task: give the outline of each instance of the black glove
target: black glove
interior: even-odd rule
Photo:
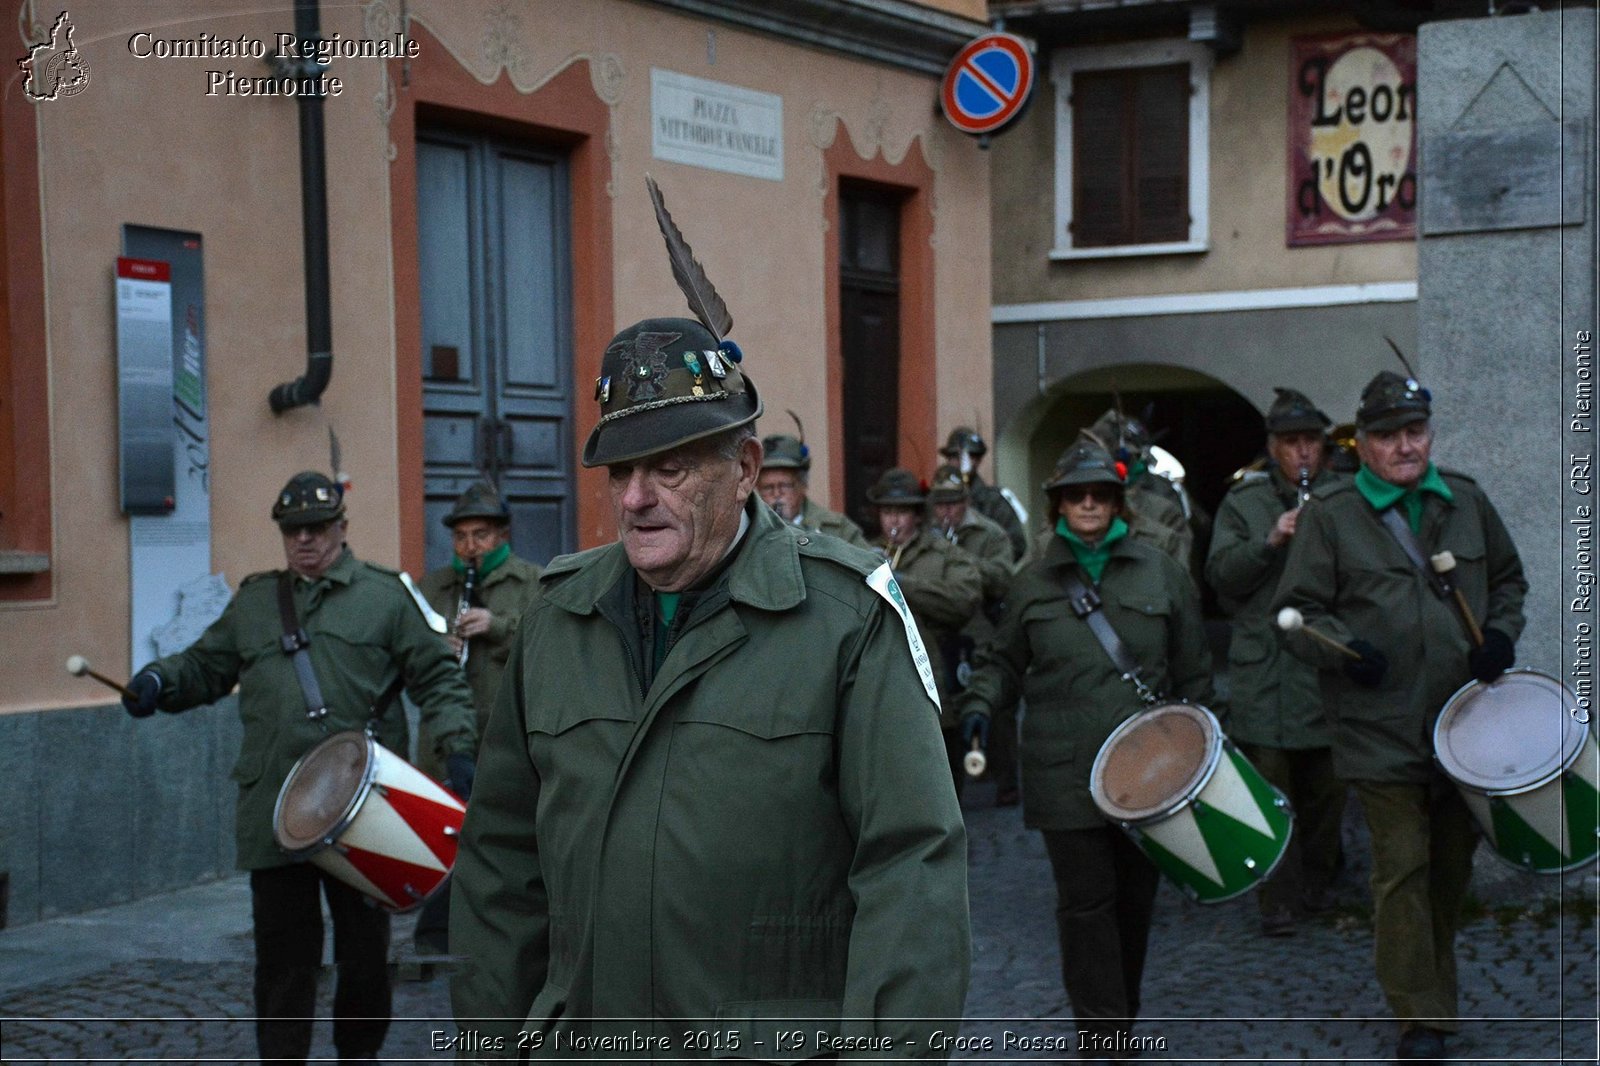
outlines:
[[[448,785],[463,802],[469,802],[475,778],[475,761],[472,755],[458,752],[446,756],[446,772]]]
[[[128,714],[136,718],[150,717],[157,709],[157,700],[161,685],[160,677],[152,670],[142,670],[127,683],[128,692],[123,695],[121,702]]]
[[[961,719],[960,727],[963,744],[970,750],[974,737],[978,739],[979,747],[986,750],[989,742],[990,724],[989,716],[980,712],[970,712]]]
[[[1361,656],[1359,660],[1346,660],[1343,665],[1343,672],[1354,682],[1364,687],[1375,688],[1380,685],[1386,673],[1389,663],[1386,656],[1368,641],[1358,639],[1349,642],[1348,647]]]
[[[1514,661],[1514,645],[1510,638],[1502,632],[1494,629],[1485,629],[1483,633],[1484,643],[1469,653],[1469,665],[1474,678],[1486,683],[1496,680]]]

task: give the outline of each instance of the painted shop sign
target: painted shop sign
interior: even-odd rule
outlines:
[[[1291,246],[1415,238],[1416,232],[1417,180],[1416,121],[1416,36],[1385,33],[1343,33],[1292,38],[1288,137],[1289,171],[1286,242]]]
[[[660,69],[651,69],[652,154],[656,158],[743,175],[782,181],[783,173],[782,97],[776,95]]]

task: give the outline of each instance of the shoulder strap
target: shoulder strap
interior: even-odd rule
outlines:
[[[1422,549],[1409,525],[1392,505],[1381,513],[1380,518],[1384,526],[1393,537],[1418,571],[1422,574],[1435,595],[1442,599],[1452,595],[1448,579],[1434,570],[1423,555]]]
[[[1077,617],[1082,618],[1121,674],[1122,679],[1131,683],[1143,701],[1150,703],[1155,701],[1156,695],[1143,681],[1139,674],[1139,666],[1100,608],[1103,604],[1097,593],[1085,586],[1077,574],[1069,570],[1065,579],[1070,606]]]
[[[293,601],[293,572],[285,568],[277,574],[277,599],[282,629],[281,650],[291,658],[301,690],[307,718],[318,723],[327,716],[328,711],[308,653],[309,637],[299,624]]]

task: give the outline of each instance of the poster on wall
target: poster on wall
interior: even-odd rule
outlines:
[[[1298,246],[1415,238],[1417,198],[1416,91],[1416,37],[1409,34],[1357,32],[1292,37],[1288,119],[1287,245]]]

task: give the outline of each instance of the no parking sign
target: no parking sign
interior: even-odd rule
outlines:
[[[940,96],[941,107],[946,117],[958,130],[973,135],[995,134],[1017,119],[1025,110],[1034,82],[1035,64],[1025,41],[1009,33],[992,32],[972,40],[954,57],[943,78]]]

